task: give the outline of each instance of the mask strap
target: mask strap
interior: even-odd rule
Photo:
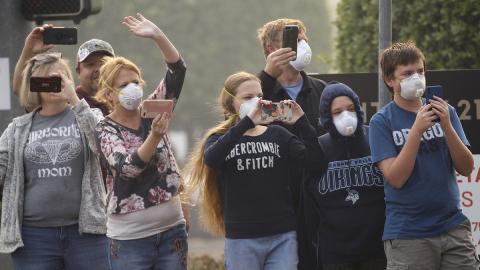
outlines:
[[[224,88],[222,90],[233,98],[239,100],[239,99]]]
[[[242,101],[238,98],[232,94],[224,88],[221,90],[225,92],[225,93],[229,95],[233,98],[237,100],[241,103],[243,103],[243,101]],[[224,115],[225,120],[227,120],[229,118],[225,112]],[[237,113],[233,113],[235,114],[229,114],[235,116],[239,116],[239,114]]]

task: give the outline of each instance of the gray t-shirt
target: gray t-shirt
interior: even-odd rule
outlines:
[[[43,116],[38,113],[34,115],[31,129],[28,141],[24,151],[25,187],[25,195],[23,223],[28,226],[43,227],[51,227],[71,225],[78,223],[78,219],[81,200],[81,186],[84,169],[84,151],[81,136],[72,110],[69,106],[64,112],[51,116]]]

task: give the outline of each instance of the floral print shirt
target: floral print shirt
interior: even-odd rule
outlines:
[[[142,118],[140,127],[136,130],[124,126],[107,117],[95,127],[97,142],[101,151],[101,159],[107,164],[108,170],[106,179],[107,195],[107,213],[112,214],[124,214],[145,209],[152,206],[168,201],[178,193],[181,186],[180,175],[168,136],[164,136],[149,162],[142,161],[139,157],[137,151],[149,135],[152,119]],[[186,68],[181,57],[178,62],[173,64],[167,64],[168,70],[165,77],[148,99],[167,98],[177,101],[182,87]]]

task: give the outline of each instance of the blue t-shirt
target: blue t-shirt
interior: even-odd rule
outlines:
[[[300,80],[291,85],[282,85],[282,86],[286,91],[291,98],[292,100],[296,100],[297,97],[302,88],[303,84],[303,77],[300,77]]]
[[[423,134],[412,173],[403,187],[398,189],[385,182],[386,220],[384,229],[383,240],[398,239],[415,239],[435,236],[450,230],[465,219],[460,207],[459,189],[456,180],[456,174],[440,122],[436,123]],[[378,162],[398,155],[406,142],[406,138],[416,118],[416,113],[404,110],[392,101],[373,116],[370,123],[370,145],[373,162]],[[454,108],[449,105],[450,120],[454,129],[464,144],[470,146]]]

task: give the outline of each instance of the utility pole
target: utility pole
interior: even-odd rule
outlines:
[[[392,41],[392,0],[379,0],[379,55],[385,49],[391,45]],[[387,103],[391,101],[391,95],[388,89],[383,80],[381,73],[380,63],[378,61],[378,93],[379,109],[386,105]]]

